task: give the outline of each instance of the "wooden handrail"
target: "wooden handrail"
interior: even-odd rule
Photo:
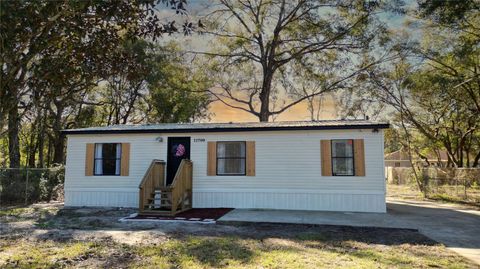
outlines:
[[[156,190],[154,189],[165,186],[165,162],[162,160],[152,160],[152,161],[143,178],[139,185],[139,211],[142,212],[145,208],[148,203],[149,196]]]
[[[144,182],[148,180],[148,176],[151,171],[152,170],[154,165],[158,163],[158,164],[162,164],[165,165],[165,161],[161,160],[154,159],[152,161],[143,177],[141,183],[140,181],[139,188],[140,188],[146,183]]]
[[[176,173],[173,181],[171,185],[172,191],[172,215],[176,212],[180,203],[185,200],[185,195],[191,196],[192,186],[192,168],[193,166],[191,160],[183,159],[180,164]],[[183,204],[180,210],[185,209]],[[189,200],[191,204],[191,197],[189,197]]]

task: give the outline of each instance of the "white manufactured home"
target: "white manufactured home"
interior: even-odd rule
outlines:
[[[65,130],[68,139],[65,186],[65,206],[139,207],[140,212],[167,212],[174,213],[191,208],[244,208],[374,212],[386,212],[384,164],[384,146],[383,129],[388,128],[388,124],[361,120],[248,123],[203,123],[181,124],[123,125]]]

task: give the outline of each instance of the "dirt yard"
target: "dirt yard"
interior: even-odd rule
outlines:
[[[142,222],[119,222],[118,219],[134,212],[133,210],[117,209],[63,209],[62,204],[38,204],[28,207],[6,208],[0,209],[0,268],[68,268],[72,267],[133,268],[311,268],[475,268],[478,267],[437,243],[412,230],[359,228],[332,226],[284,225],[261,225],[231,226],[211,224],[162,223]]]

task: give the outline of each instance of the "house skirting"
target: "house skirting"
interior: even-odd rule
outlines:
[[[299,191],[244,191],[197,191],[193,190],[193,208],[217,208],[221,207],[232,208],[284,209],[289,210],[309,210],[332,211],[386,213],[386,208],[385,193],[381,192],[375,192],[359,191],[352,193],[346,193],[339,191],[330,191],[316,192],[311,190]],[[71,189],[65,191],[65,206],[84,206],[107,207],[138,207],[138,189],[133,189],[103,190],[97,189],[93,190],[83,189]]]

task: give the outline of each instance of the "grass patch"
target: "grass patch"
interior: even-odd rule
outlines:
[[[236,237],[204,237],[192,236],[182,240],[177,239],[155,246],[135,247],[135,253],[141,258],[130,265],[135,268],[170,268],[174,267],[185,268],[326,268],[421,268],[430,267],[453,268],[475,268],[463,259],[446,251],[443,246],[431,246],[404,244],[391,246],[379,245],[374,245],[353,241],[325,241],[314,239],[295,239],[273,238],[256,239]]]
[[[22,221],[31,220],[35,220],[48,218],[54,215],[58,212],[58,208],[27,207],[14,207],[10,208],[0,209],[0,221],[5,222]]]
[[[414,246],[407,244],[396,246],[373,246],[356,242],[346,242],[326,243],[314,240],[310,241],[272,238],[268,240],[257,240],[227,237],[228,238],[209,238],[191,237],[184,241],[176,240],[163,245],[138,249],[142,262],[134,267],[142,267],[146,265],[152,265],[153,267],[208,268],[318,268],[413,268],[437,266],[444,268],[472,268],[456,255],[445,255],[445,250],[441,246],[433,247],[428,247],[428,252],[425,256],[424,246]]]
[[[109,241],[63,242],[43,241],[37,242],[23,241],[15,241],[3,242],[0,248],[0,268],[25,268],[94,267],[163,268],[299,268],[424,268],[430,267],[451,268],[476,268],[464,259],[448,251],[441,245],[432,246],[407,244],[393,245],[383,245],[371,244],[355,241],[320,240],[316,237],[286,238],[271,237],[265,238],[249,238],[226,236],[189,236],[185,238],[174,238],[162,243],[154,245],[136,245],[132,246]]]
[[[90,217],[82,211],[58,211],[47,209],[45,213],[38,213],[43,210],[28,208],[17,208],[0,211],[2,217],[28,217],[37,225],[26,231],[23,222],[18,231],[14,229],[0,235],[0,268],[70,268],[74,267],[95,268],[293,268],[426,268],[434,267],[445,268],[478,268],[467,260],[413,230],[350,227],[326,226],[258,224],[235,227],[223,226],[179,226],[161,236],[154,229],[147,238],[156,238],[160,240],[138,242],[125,244],[132,241],[114,241],[114,237],[97,234],[92,227],[99,226],[115,230],[116,234],[124,232],[134,237],[146,233],[135,228],[127,231],[118,230],[115,212],[102,212],[95,217]],[[80,238],[71,233],[70,223],[78,223],[75,229],[79,229],[84,224],[89,224],[82,228],[88,235]],[[37,236],[32,232],[39,228],[50,230]],[[15,227],[15,223],[11,223],[10,227]]]
[[[471,200],[466,200],[463,198],[456,196],[451,195],[444,193],[439,193],[437,194],[432,194],[428,196],[428,199],[439,201],[454,203],[465,205],[474,206],[478,208],[480,208],[480,200],[477,199],[473,201]]]
[[[135,248],[135,252],[140,256],[142,262],[133,266],[139,268],[148,265],[155,267],[168,267],[172,266],[184,268],[195,268],[216,267],[237,266],[250,262],[254,254],[250,248],[245,245],[243,241],[238,238],[233,237],[205,238],[191,236],[181,240],[177,239],[171,240],[156,246],[145,246]]]
[[[402,199],[406,199],[423,200],[423,194],[419,191],[417,186],[411,185],[405,185],[387,184],[387,197]]]
[[[27,213],[31,213],[34,212],[34,208],[28,207],[17,207],[15,208],[9,208],[0,210],[0,217],[15,217],[23,215]]]
[[[52,241],[36,242],[34,243],[26,241],[17,241],[13,244],[6,244],[1,247],[0,260],[0,266],[3,268],[53,268],[64,267],[73,264],[78,260],[85,256],[89,253],[93,253],[96,245],[92,242],[61,243]]]

